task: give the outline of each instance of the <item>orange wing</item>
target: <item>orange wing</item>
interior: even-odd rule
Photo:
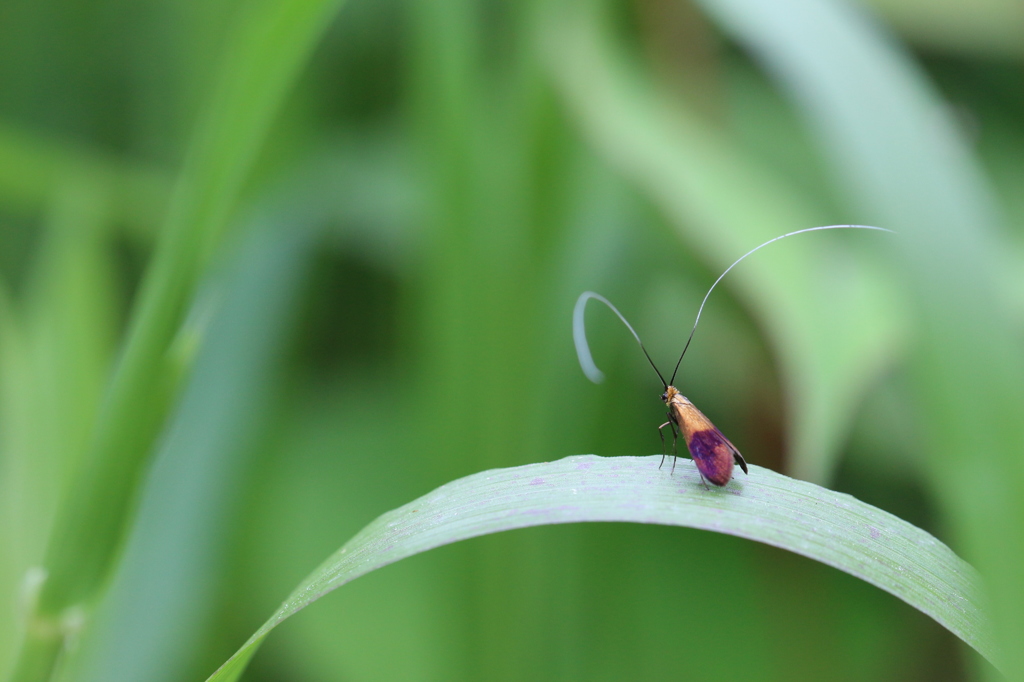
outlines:
[[[715,485],[723,486],[731,479],[734,463],[739,465],[746,474],[747,466],[741,454],[732,444],[693,403],[679,393],[675,393],[671,398],[669,406],[672,419],[683,435],[693,460],[703,477]]]

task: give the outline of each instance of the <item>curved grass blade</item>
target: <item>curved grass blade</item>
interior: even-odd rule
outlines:
[[[556,461],[481,472],[452,482],[373,521],[304,580],[275,613],[207,682],[236,681],[263,639],[281,622],[331,591],[371,571],[429,549],[487,534],[539,525],[605,521],[648,523],[697,528],[746,538],[792,551],[846,572],[891,593],[932,618],[996,664],[998,659],[982,602],[980,581],[973,568],[930,534],[890,514],[846,495],[751,465],[750,474],[722,489],[707,490],[701,485],[696,468],[687,460],[681,460],[674,476],[658,470],[659,456],[605,458],[585,454]]]

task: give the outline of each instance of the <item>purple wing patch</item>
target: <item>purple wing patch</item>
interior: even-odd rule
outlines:
[[[689,450],[696,466],[705,479],[718,486],[725,486],[731,478],[734,464],[734,450],[725,438],[716,428],[694,431],[687,444]]]

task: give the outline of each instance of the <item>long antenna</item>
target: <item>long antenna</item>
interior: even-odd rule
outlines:
[[[885,228],[864,225],[845,224],[841,225],[832,225],[807,228],[781,235],[769,240],[750,250],[730,265],[714,282],[706,294],[700,306],[692,329],[682,352],[676,364],[669,384],[673,384],[682,360],[691,342],[700,319],[701,314],[710,294],[727,273],[743,260],[755,252],[772,243],[792,236],[808,232],[833,229],[866,229],[893,233],[895,231]]]
[[[601,295],[588,291],[582,294],[578,299],[574,309],[573,320],[573,336],[580,364],[586,376],[595,383],[600,383],[604,378],[603,373],[595,366],[586,339],[584,319],[584,313],[586,302],[592,298],[597,300],[609,307],[627,327],[637,341],[641,349],[667,390],[668,385],[646,350],[640,338],[633,328],[617,308]]]

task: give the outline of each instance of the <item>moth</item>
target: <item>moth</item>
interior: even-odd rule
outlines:
[[[698,325],[702,311],[711,293],[724,276],[743,260],[767,245],[788,237],[808,232],[833,229],[866,229],[892,233],[889,229],[864,225],[830,225],[803,229],[778,236],[759,245],[736,260],[716,279],[703,298],[692,329],[670,379],[666,381],[651,358],[635,330],[613,304],[598,294],[588,291],[581,294],[575,306],[573,325],[574,340],[581,367],[588,378],[597,383],[603,380],[603,375],[593,362],[586,339],[584,324],[584,309],[588,300],[595,299],[609,307],[629,329],[664,386],[661,398],[668,409],[667,421],[658,427],[663,451],[660,469],[667,455],[663,428],[670,427],[672,435],[673,474],[676,462],[676,444],[681,434],[705,487],[708,482],[720,487],[724,486],[731,480],[735,464],[739,465],[744,473],[748,473],[747,464],[740,452],[691,401],[674,386],[676,375]]]
[[[661,398],[669,409],[667,416],[669,420],[658,428],[664,445],[663,430],[665,426],[671,426],[673,433],[673,474],[676,460],[675,450],[678,433],[682,434],[692,458],[702,478],[718,486],[725,486],[732,477],[734,464],[739,465],[746,475],[748,471],[747,464],[739,451],[687,397],[683,396],[674,386],[668,385]],[[665,455],[661,457],[663,465]]]

